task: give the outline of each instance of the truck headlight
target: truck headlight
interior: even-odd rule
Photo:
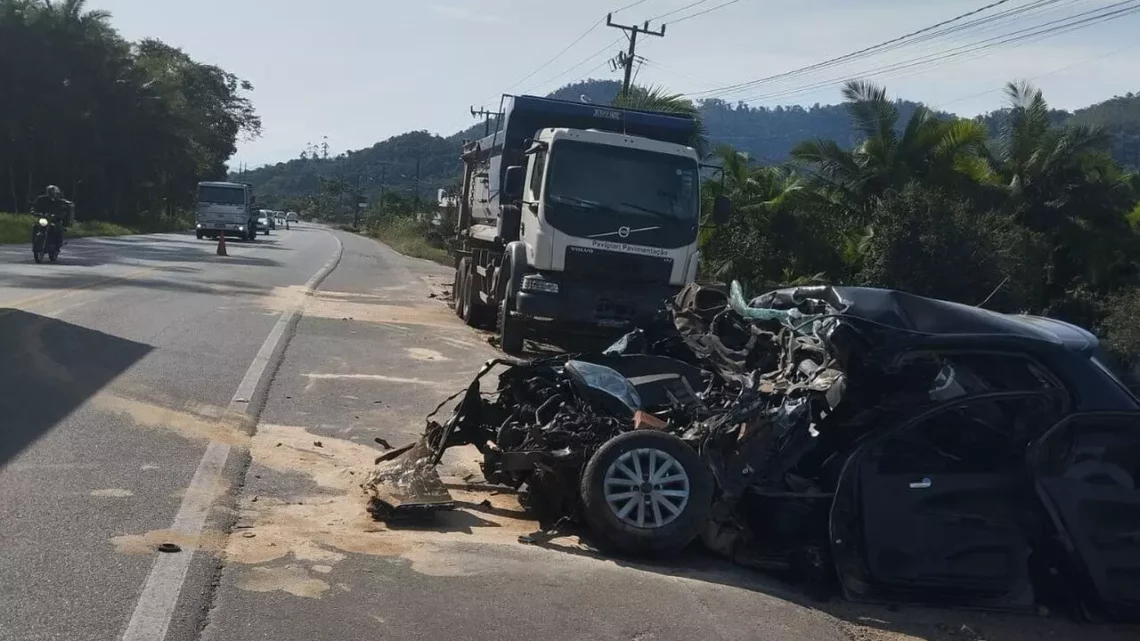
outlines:
[[[238,229],[240,231],[245,231],[245,226],[239,226]]]
[[[525,291],[535,291],[555,294],[559,293],[559,283],[545,279],[538,275],[526,275],[522,281],[522,289]]]
[[[48,226],[49,222],[47,218],[41,218],[37,221],[39,225],[44,227]]]

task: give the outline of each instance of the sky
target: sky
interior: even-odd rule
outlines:
[[[672,92],[766,106],[839,102],[842,80],[861,77],[885,85],[892,96],[914,100],[965,116],[1000,108],[1006,81],[1029,78],[1055,108],[1074,109],[1140,88],[1140,11],[1056,36],[1001,43],[1013,33],[1032,34],[1035,26],[1116,4],[1121,0],[659,0],[330,0],[324,3],[296,0],[88,0],[88,8],[110,10],[113,24],[127,40],[155,37],[250,81],[255,88],[250,96],[263,120],[263,136],[241,143],[231,166],[255,166],[296,158],[308,143],[319,143],[327,136],[331,154],[362,148],[407,131],[424,130],[448,136],[474,123],[469,107],[495,109],[502,93],[545,93],[584,78],[622,79],[605,61],[627,44],[622,31],[604,26],[607,12],[620,24],[666,24],[665,37],[639,36],[636,83],[660,85]],[[737,89],[731,86],[789,72],[878,44],[995,2],[1000,5],[974,16],[980,18],[1011,10],[1021,12],[953,34]],[[980,52],[969,46],[982,40],[992,46]],[[1137,0],[1126,0],[1121,8],[1140,4]]]

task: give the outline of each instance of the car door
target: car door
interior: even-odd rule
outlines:
[[[841,501],[845,485],[853,488],[857,505],[852,511],[852,539],[861,543],[834,550],[845,587],[863,586],[861,597],[943,601],[949,599],[975,605],[1032,606],[1032,592],[1026,563],[1030,550],[1018,512],[1028,492],[1024,464],[1027,445],[1060,417],[1060,403],[1055,395],[1032,393],[998,393],[969,398],[943,405],[895,429],[874,436],[858,450],[844,469],[836,501]],[[842,554],[858,557],[857,571]],[[833,507],[833,533],[842,530],[834,521],[836,512]]]
[[[1140,619],[1140,412],[1099,412],[1077,414],[1067,417],[1042,436],[1032,449],[1031,462],[1037,491],[1057,530],[1060,553],[1068,555],[1067,566],[1074,574],[1078,595],[1089,614],[1134,620]]]

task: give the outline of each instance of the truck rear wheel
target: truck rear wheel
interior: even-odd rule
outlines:
[[[470,258],[462,258],[457,266],[453,291],[453,295],[455,303],[455,312],[458,317],[462,319],[466,319],[466,304],[467,298],[465,290],[468,284],[467,275],[470,268]]]
[[[486,326],[488,317],[494,308],[483,303],[480,294],[482,287],[482,278],[473,267],[468,269],[463,287],[463,293],[464,301],[462,318],[469,327],[480,328]]]

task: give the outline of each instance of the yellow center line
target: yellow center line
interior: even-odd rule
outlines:
[[[130,280],[146,274],[158,271],[160,267],[149,267],[132,271],[122,275],[105,278],[63,289],[12,301],[0,301],[0,317],[9,314],[18,309],[26,309],[42,303],[57,301],[96,287],[108,284]]]

